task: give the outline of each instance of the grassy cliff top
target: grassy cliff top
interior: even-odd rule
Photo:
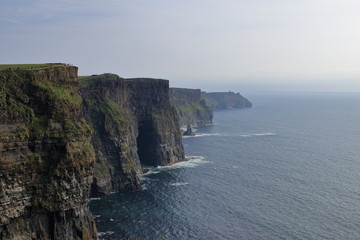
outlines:
[[[48,68],[59,66],[65,66],[68,64],[60,63],[45,63],[43,64],[0,64],[0,71],[12,69],[27,70],[32,70]]]
[[[80,86],[83,87],[85,87],[93,85],[99,82],[104,82],[117,80],[122,79],[124,79],[115,74],[106,73],[104,74],[99,75],[83,76],[79,76],[78,78],[80,82]]]

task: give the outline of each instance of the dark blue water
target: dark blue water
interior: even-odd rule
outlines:
[[[109,231],[115,232],[108,239],[214,239],[360,239],[360,94],[259,94],[247,95],[255,107],[251,109],[218,111],[214,117],[215,126],[197,128],[198,137],[184,138],[184,143],[187,156],[202,156],[193,160],[166,168],[155,169],[143,178],[147,190],[131,193],[113,194],[91,202],[91,211],[102,216],[96,219],[98,230],[102,232]]]

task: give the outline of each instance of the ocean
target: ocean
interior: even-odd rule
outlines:
[[[255,106],[250,109],[235,109],[214,112],[214,125],[195,129],[197,136],[183,138],[186,154],[192,160],[167,167],[155,168],[143,176],[144,190],[130,193],[116,193],[91,201],[90,208],[96,218],[97,228],[102,235],[99,239],[198,240],[229,239],[230,240],[251,239],[360,239],[360,94],[352,93],[254,93],[245,95]]]

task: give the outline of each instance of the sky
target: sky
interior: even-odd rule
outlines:
[[[79,75],[91,75],[111,72],[125,78],[136,77],[149,77],[169,79],[171,86],[180,87],[200,88],[209,91],[235,90],[240,91],[341,91],[360,92],[360,1],[354,0],[150,0],[0,0],[0,64],[61,62],[72,64],[79,67]]]

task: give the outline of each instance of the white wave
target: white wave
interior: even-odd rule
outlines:
[[[150,167],[146,169],[149,170],[145,173],[141,174],[141,178],[148,176],[146,175],[151,175],[159,173],[159,170],[158,172],[156,167]]]
[[[180,162],[167,166],[160,166],[156,168],[161,169],[170,169],[187,168],[191,168],[196,167],[202,164],[209,163],[209,162],[204,160],[204,157],[200,156],[187,156],[189,157],[185,157],[190,160],[188,160]]]
[[[167,185],[172,186],[182,186],[189,185],[189,183],[185,182],[184,183],[178,182],[180,183],[172,183]]]
[[[144,184],[141,184],[141,191],[147,190],[148,189],[146,184],[142,183]],[[147,180],[145,179],[140,179],[144,182],[143,180]]]
[[[152,180],[147,177],[150,175],[157,174],[163,171],[174,169],[183,168],[191,168],[199,166],[201,164],[209,163],[209,162],[204,160],[204,157],[200,156],[186,156],[186,158],[187,160],[172,164],[172,165],[165,166],[161,166],[148,168],[150,170],[149,171],[141,175],[141,180]]]
[[[101,237],[113,235],[115,233],[112,231],[108,231],[106,232],[98,232],[98,236]]]
[[[187,138],[202,137],[214,136],[218,136],[221,134],[215,133],[213,134],[196,134],[193,136],[183,136],[183,138]]]
[[[101,200],[101,198],[97,197],[95,198],[91,198],[89,199],[90,201]]]
[[[257,134],[252,134],[255,136],[273,136],[277,134],[274,133],[261,133]]]
[[[247,137],[262,136],[274,136],[277,134],[273,133],[258,133],[256,134],[243,134],[239,136],[242,137]]]

